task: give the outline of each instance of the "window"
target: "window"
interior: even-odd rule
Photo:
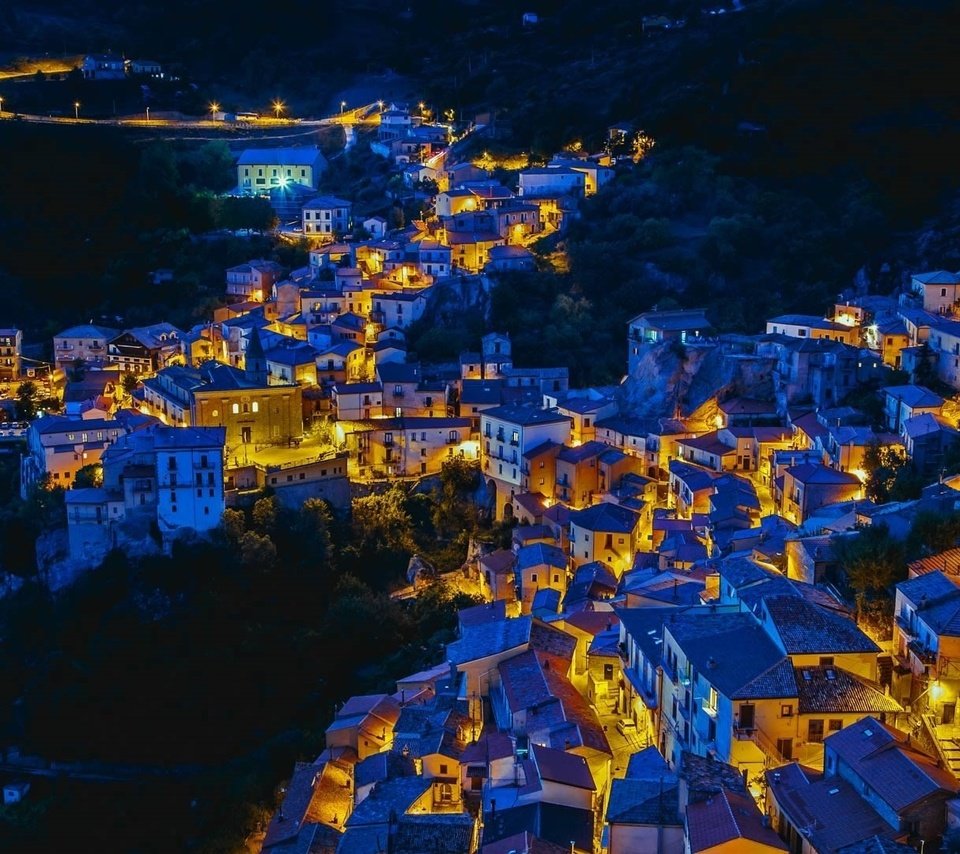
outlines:
[[[448,772],[448,768],[447,764],[440,764],[439,767],[439,773],[442,775],[446,775]]]
[[[252,412],[257,413],[259,410],[259,403],[255,400],[252,404]]]
[[[612,664],[604,664],[603,667],[604,681],[611,681],[613,678],[613,674],[614,668]]]
[[[822,667],[832,667],[834,664],[834,656],[821,656],[819,660],[819,665]]]
[[[829,732],[837,732],[841,730],[843,726],[843,721],[840,719],[831,719],[828,724],[828,728]]]
[[[234,414],[238,414],[240,410],[239,408],[239,404],[237,403],[233,403],[232,406],[232,413]]]
[[[713,711],[716,711],[718,704],[718,693],[714,687],[710,686],[706,702],[705,707]]]
[[[808,741],[812,743],[820,743],[823,741],[824,731],[824,721],[821,719],[813,719],[808,722]]]
[[[555,583],[559,583],[560,579],[560,578],[559,574],[554,574],[553,581]]]
[[[531,576],[531,582],[535,584],[537,583],[538,579],[538,574],[536,573],[532,573]]]

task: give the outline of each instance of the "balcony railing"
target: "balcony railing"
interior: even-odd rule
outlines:
[[[783,756],[775,744],[758,727],[734,727],[734,737],[740,741],[751,741],[756,744],[768,759],[770,764],[779,765],[791,760]]]

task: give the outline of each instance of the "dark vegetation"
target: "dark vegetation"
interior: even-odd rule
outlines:
[[[109,775],[113,763],[144,764],[141,779],[117,796],[124,812],[110,822],[94,822],[84,835],[104,850],[231,850],[265,815],[240,803],[267,801],[295,758],[317,756],[335,705],[355,693],[392,689],[390,680],[441,661],[444,643],[453,637],[457,609],[475,601],[430,581],[415,599],[392,600],[385,591],[401,582],[410,556],[416,551],[440,568],[460,567],[470,533],[484,534],[472,496],[478,480],[475,468],[457,463],[446,468],[433,494],[409,495],[400,488],[354,501],[351,517],[335,515],[324,502],[310,500],[298,511],[284,510],[273,497],[265,496],[246,512],[227,510],[221,532],[211,543],[189,543],[176,547],[172,556],[133,560],[116,553],[62,597],[53,600],[32,585],[0,605],[0,743],[61,761],[98,761]],[[74,812],[86,799],[51,797],[23,829],[0,815],[0,846],[29,843],[34,851],[63,847],[83,817]],[[149,793],[175,817],[170,820],[150,810]]]
[[[907,579],[907,563],[955,547],[960,541],[960,513],[941,515],[928,511],[917,515],[905,539],[895,538],[885,524],[870,525],[853,534],[835,536],[831,542],[835,564],[828,577],[848,600],[855,603],[858,622],[876,637],[887,639],[891,636],[896,584]]]

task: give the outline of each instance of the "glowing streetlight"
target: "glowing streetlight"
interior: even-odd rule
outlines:
[[[150,118],[150,109],[148,105],[146,108],[146,121],[149,122]]]
[[[75,120],[79,120],[79,109],[80,105],[79,101],[75,101],[73,107],[74,105],[75,111]]]
[[[273,107],[276,113],[276,118],[279,119],[281,115],[281,113],[285,107],[284,103],[280,99],[276,99],[273,103]]]
[[[3,98],[4,97],[0,96],[0,115],[2,115],[3,111]]]
[[[341,101],[340,104],[340,114],[342,118],[344,110],[344,109],[346,105],[346,101]]]
[[[378,107],[380,112],[383,112],[384,108],[384,101],[380,100],[376,103],[378,103]],[[2,106],[2,99],[0,99],[0,106]]]
[[[211,121],[216,121],[216,113],[220,111],[220,106],[217,102],[213,102],[209,105],[210,107],[211,117]]]

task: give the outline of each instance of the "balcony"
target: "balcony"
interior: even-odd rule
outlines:
[[[916,630],[909,619],[899,614],[895,619],[896,624],[902,635],[912,638],[916,637]]]
[[[930,664],[936,664],[937,660],[937,653],[927,648],[917,640],[913,640],[907,646],[909,651],[920,663],[925,665]]]

